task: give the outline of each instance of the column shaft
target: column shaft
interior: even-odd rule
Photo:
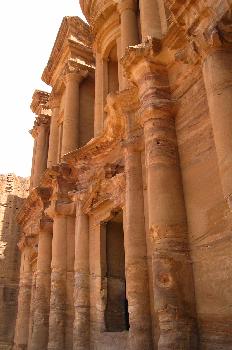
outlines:
[[[76,149],[79,145],[79,86],[83,76],[81,73],[70,73],[66,75],[65,83],[66,81],[65,98],[64,118],[63,123],[63,134],[61,155],[63,158],[63,155]]]
[[[89,288],[89,227],[88,216],[82,212],[82,206],[80,201],[77,206],[76,219],[76,225],[75,234],[76,238],[75,243],[75,280],[74,295],[75,317],[73,335],[73,344],[75,350],[88,350],[90,345],[89,343],[90,319],[90,311]]]
[[[67,269],[66,292],[66,314],[65,337],[65,348],[71,350],[73,346],[73,334],[74,312],[74,302],[73,298],[74,288],[74,270],[75,248],[75,217],[69,216],[67,218]]]
[[[30,263],[30,247],[25,247],[22,253],[21,258],[20,279],[18,301],[18,307],[16,324],[15,333],[14,346],[14,350],[20,350],[27,349],[29,330],[30,308],[31,293],[32,275]]]
[[[232,127],[232,120],[231,116],[232,106],[232,51],[228,49],[215,51],[208,55],[203,64],[203,73],[207,95],[209,108],[213,131],[216,150],[218,159],[218,163],[222,186],[223,192],[226,199],[227,197],[230,208],[232,207]]]
[[[66,282],[67,248],[67,218],[64,216],[55,215],[54,218],[53,229],[52,252],[52,259],[51,288],[50,305],[49,328],[49,337],[48,350],[65,350],[65,319],[66,297]]]
[[[106,96],[108,92],[108,87],[107,66],[107,62],[102,58],[101,54],[97,52],[96,55],[96,60],[95,81],[95,101],[94,122],[94,135],[95,137],[99,135],[103,129],[104,121],[104,106],[106,102]]]
[[[148,72],[149,81],[145,73],[143,77],[144,81],[140,87],[140,94],[142,105],[141,111],[144,128],[145,150],[147,173],[148,210],[149,222],[149,231],[152,243],[152,258],[153,280],[154,303],[156,322],[154,333],[158,341],[158,349],[166,350],[175,348],[178,344],[179,348],[188,349],[196,349],[196,335],[194,289],[192,266],[189,253],[186,216],[181,177],[175,128],[175,121],[167,103],[169,94],[167,73],[164,67],[157,66],[156,74],[152,76],[151,71]],[[162,80],[156,78],[162,75]],[[158,100],[160,104],[156,105]]]
[[[49,141],[48,156],[47,163],[47,167],[49,168],[58,163],[58,154],[59,134],[59,127],[57,121],[59,112],[59,108],[60,107],[56,106],[52,108],[52,113],[50,130]]]
[[[138,31],[138,25],[136,11],[136,5],[134,1],[132,0],[123,0],[119,3],[119,7],[121,22],[121,52],[123,56],[126,48],[131,45],[135,45],[138,44],[139,40]]]
[[[36,141],[36,146],[35,159],[34,166],[33,185],[34,187],[38,186],[42,175],[45,170],[46,170],[47,164],[48,141],[48,128],[46,124],[42,124],[37,127],[38,129],[38,133]]]
[[[34,187],[33,183],[34,175],[34,166],[35,162],[36,146],[36,139],[34,139],[33,151],[32,164],[31,170],[30,183],[30,190]]]
[[[118,77],[119,87],[119,91],[121,91],[123,87],[123,80],[124,80],[122,67],[120,63],[120,60],[122,56],[121,42],[121,38],[120,36],[117,40],[117,50],[118,66]]]
[[[126,195],[125,222],[124,233],[125,231],[125,254],[127,295],[129,310],[129,321],[130,325],[129,336],[129,349],[146,350],[151,349],[152,345],[150,308],[149,297],[148,270],[146,256],[147,256],[144,214],[143,185],[141,161],[141,156],[140,152],[127,148],[125,156],[126,176]]]
[[[118,8],[120,13],[121,23],[121,55],[123,56],[125,53],[125,51],[128,46],[139,44],[138,25],[136,11],[136,5],[135,1],[131,0],[121,0],[119,3]],[[127,79],[123,78],[122,79],[120,86],[121,84],[121,89],[126,89],[128,85]]]
[[[50,272],[51,264],[52,242],[52,234],[49,232],[40,232],[38,250],[37,271],[35,297],[34,318],[30,350],[42,350],[46,349],[48,341],[48,334],[50,299],[50,290],[51,276]]]
[[[139,0],[140,14],[141,29],[142,37],[142,41],[145,41],[147,37],[150,37],[159,39],[162,37],[161,24],[159,9],[158,2],[160,0]]]

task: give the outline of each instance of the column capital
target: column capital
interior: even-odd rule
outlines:
[[[60,104],[61,96],[60,94],[54,94],[52,93],[49,98],[48,102],[49,106],[52,110],[56,108],[59,108]]]
[[[63,72],[63,80],[65,84],[70,81],[75,81],[79,83],[85,78],[86,78],[88,74],[88,70],[83,68],[87,68],[86,67],[77,65],[75,65],[68,63],[69,64],[65,65]]]
[[[208,56],[216,51],[227,50],[232,50],[232,15],[231,10],[227,11],[221,18],[221,11],[218,15],[216,10],[212,10],[209,8],[204,10],[203,9],[195,16],[191,16],[191,11],[184,16],[184,25],[183,20],[173,14],[176,20],[185,31],[184,35],[186,38],[186,42],[185,46],[177,50],[175,57],[177,61],[180,61],[186,64],[195,64],[200,62],[203,63]]]
[[[73,202],[66,202],[58,200],[56,201],[57,200],[53,201],[52,201],[50,206],[45,210],[46,215],[47,215],[52,218],[59,216],[75,216],[75,209],[76,204]]]
[[[162,56],[160,55],[161,51],[161,40],[154,38],[150,38],[141,44],[140,44],[126,48],[125,54],[120,61],[123,67],[125,77],[134,84],[139,87],[139,81],[144,74],[144,69],[147,71],[153,72],[155,65],[165,65],[165,62]]]
[[[40,218],[39,227],[39,234],[48,233],[48,234],[52,234],[53,230],[53,222],[51,218],[47,215],[44,215],[43,213],[41,220]]]
[[[124,11],[129,9],[135,11],[136,11],[137,5],[137,1],[135,0],[119,0],[118,3],[117,7],[118,11],[120,14],[121,15]]]
[[[44,128],[48,128],[50,124],[50,115],[40,114],[36,117],[33,128],[30,132],[33,137],[33,138],[37,138],[40,132],[41,127]]]
[[[126,52],[121,61],[128,80],[138,87],[138,91],[140,102],[140,106],[138,114],[139,123],[144,126],[145,122],[151,119],[167,118],[168,117],[173,116],[173,102],[171,101],[169,83],[166,65],[160,52],[161,52],[161,47],[160,40],[152,38],[147,40],[142,44],[133,47],[129,47]]]

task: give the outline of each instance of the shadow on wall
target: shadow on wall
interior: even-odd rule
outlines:
[[[13,342],[15,325],[17,310],[17,301],[19,281],[20,259],[20,253],[17,245],[20,235],[19,226],[17,225],[16,218],[17,214],[25,199],[8,193],[11,192],[10,184],[7,184],[4,190],[4,192],[0,193],[0,344],[4,343],[8,344]]]

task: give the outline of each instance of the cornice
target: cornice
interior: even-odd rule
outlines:
[[[47,205],[48,202],[51,195],[51,190],[50,192],[48,188],[39,187],[32,189],[32,190],[27,198],[24,202],[16,218],[16,219],[18,223],[21,227],[25,227],[30,221],[33,221],[34,216],[38,217],[43,210]]]
[[[195,0],[187,0],[184,4],[179,2],[178,0],[167,0],[166,4],[171,12],[175,22],[175,26],[178,27],[182,37],[185,37],[184,44],[180,45],[179,49],[176,55],[176,60],[189,64],[195,64],[204,60],[211,51],[221,49],[222,47],[226,47],[231,44],[231,23],[231,18],[232,0],[211,0],[207,1]]]
[[[54,85],[53,78],[58,66],[64,62],[71,57],[81,59],[90,65],[94,65],[94,62],[92,54],[92,39],[90,31],[89,26],[78,17],[65,17],[63,20],[60,28],[53,48],[50,57],[42,75],[42,80],[49,85]]]
[[[98,33],[98,32],[107,19],[113,14],[117,11],[117,1],[111,0],[80,0],[80,5],[85,16],[90,24],[92,30],[94,34]]]
[[[43,108],[46,110],[47,108],[45,107],[49,99],[50,93],[40,90],[35,90],[32,97],[32,101],[30,107],[33,113],[38,114],[40,114],[41,113]],[[47,114],[45,113],[44,113],[42,114]]]

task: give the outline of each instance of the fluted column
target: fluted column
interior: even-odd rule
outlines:
[[[87,76],[87,71],[77,70],[73,72],[68,72],[65,76],[65,105],[64,109],[63,130],[63,134],[61,155],[63,158],[63,155],[76,149],[79,145],[79,86],[83,78]]]
[[[188,232],[178,154],[178,149],[175,130],[175,122],[171,107],[168,76],[165,66],[159,63],[153,63],[156,53],[156,44],[154,47],[151,41],[142,52],[132,48],[124,58],[124,67],[138,87],[141,104],[140,111],[141,123],[144,128],[145,151],[147,180],[149,235],[152,243],[152,263],[155,325],[154,332],[158,350],[170,350],[177,347],[192,350],[197,348],[196,335],[194,289],[192,265],[189,253]]]
[[[47,167],[49,168],[58,163],[58,155],[59,135],[59,129],[58,122],[59,110],[60,100],[59,96],[52,96],[49,101],[49,104],[52,110],[51,123],[50,127],[49,144],[48,152]]]
[[[148,269],[146,255],[147,257],[146,240],[144,214],[143,183],[141,161],[141,153],[136,145],[128,144],[125,149],[126,192],[126,200],[124,212],[125,261],[126,271],[126,292],[128,301],[130,330],[129,331],[129,349],[144,350],[152,349],[151,322],[149,296]]]
[[[218,49],[210,50],[203,63],[203,74],[207,95],[208,103],[212,125],[215,144],[222,187],[224,195],[228,202],[230,208],[232,209],[232,119],[231,115],[232,107],[232,46]]]
[[[36,125],[33,132],[36,139],[36,145],[35,156],[33,172],[33,187],[34,187],[38,186],[42,175],[45,170],[46,170],[47,166],[48,144],[49,121],[49,117],[44,115],[39,115],[36,121]]]
[[[135,45],[139,43],[138,27],[137,14],[136,16],[137,8],[137,4],[135,0],[120,0],[119,4],[118,5],[118,10],[120,14],[121,24],[120,28],[121,36],[121,55],[124,55],[125,51],[128,46]],[[124,78],[122,78],[121,84],[120,88],[124,89],[127,88],[127,80]]]
[[[66,318],[67,296],[67,240],[69,225],[69,216],[72,215],[73,210],[71,204],[63,204],[59,202],[53,202],[50,208],[46,211],[49,216],[53,218],[53,237],[52,242],[51,285],[50,305],[49,326],[49,337],[48,350],[64,350],[66,347]],[[70,347],[66,349],[72,349]]]
[[[27,349],[29,330],[30,308],[31,293],[32,275],[30,260],[30,247],[24,246],[22,249],[21,257],[20,278],[19,288],[18,303],[18,308],[17,315],[15,332],[14,345],[13,350],[22,350]]]
[[[161,26],[159,7],[158,2],[161,0],[139,0],[140,15],[141,31],[142,37],[142,41],[144,41],[149,37],[153,38],[160,39],[162,35]]]
[[[77,199],[76,217],[75,240],[75,275],[74,279],[75,283],[74,292],[74,296],[75,318],[73,332],[73,348],[76,350],[88,350],[90,346],[90,333],[89,335],[90,329],[90,316],[89,281],[89,224],[88,215],[84,214],[82,210],[82,203]]]
[[[36,281],[36,285],[34,303],[34,314],[33,327],[30,346],[30,350],[42,350],[46,349],[48,341],[49,310],[50,308],[50,295],[51,273],[51,266],[52,244],[52,223],[45,219],[42,223],[41,229],[39,233],[38,255],[37,262]]]

